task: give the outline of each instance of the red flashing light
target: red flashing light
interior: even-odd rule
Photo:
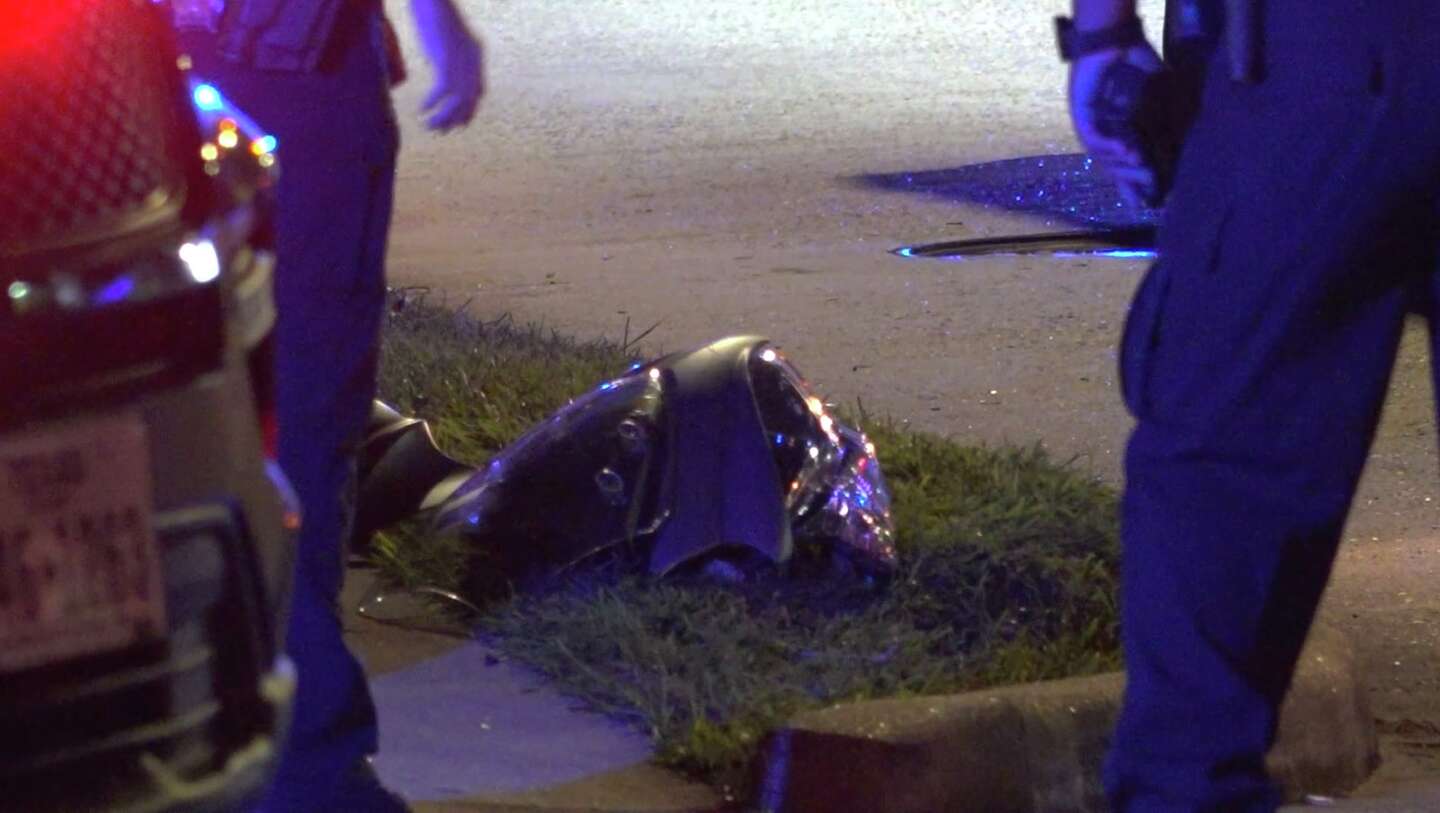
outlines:
[[[48,55],[52,60],[57,50],[63,47],[78,17],[83,14],[86,3],[81,0],[50,0],[44,3],[31,0],[0,0],[0,43],[0,59],[44,60]]]

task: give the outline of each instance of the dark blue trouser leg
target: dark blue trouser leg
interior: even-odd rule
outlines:
[[[388,101],[378,97],[370,103],[357,102],[337,107],[294,109],[252,100],[253,116],[278,137],[281,172],[278,233],[276,383],[281,465],[293,483],[304,510],[286,644],[299,676],[291,729],[276,782],[264,807],[266,812],[323,810],[334,783],[377,746],[375,711],[362,668],[342,640],[338,603],[355,491],[354,451],[362,437],[373,397],[384,303],[384,258],[391,210],[396,142]]]
[[[1161,236],[1160,259],[1141,286],[1127,324],[1122,363],[1127,401],[1138,422],[1127,449],[1123,525],[1123,633],[1129,683],[1105,775],[1111,802],[1121,811],[1269,811],[1280,801],[1264,773],[1263,758],[1274,737],[1277,713],[1332,563],[1346,514],[1377,422],[1407,307],[1433,266],[1435,161],[1440,131],[1423,100],[1435,83],[1400,70],[1429,64],[1401,51],[1370,18],[1327,14],[1343,4],[1271,0],[1272,18],[1286,20],[1286,30],[1267,31],[1267,81],[1253,88],[1232,84],[1217,64],[1207,85],[1204,110],[1187,146]]]
[[[379,41],[353,40],[335,72],[325,76],[257,71],[220,60],[212,34],[188,32],[181,45],[192,56],[197,77],[216,83],[227,98],[277,139],[280,171],[276,233],[276,399],[281,464],[299,496],[305,516],[298,545],[285,649],[298,668],[298,687],[277,778],[262,806],[263,813],[340,812],[331,797],[359,760],[377,750],[376,714],[363,670],[342,639],[338,603],[355,491],[353,453],[362,439],[374,393],[385,288],[384,264],[391,214],[398,132],[382,68]],[[356,24],[373,27],[378,16]]]

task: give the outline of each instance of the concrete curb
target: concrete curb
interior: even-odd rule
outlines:
[[[663,768],[643,762],[630,768],[591,776],[575,782],[520,793],[486,794],[468,798],[411,802],[415,813],[714,813],[733,808],[708,786],[698,785]]]
[[[531,804],[510,804],[503,801],[467,800],[446,801],[412,801],[409,808],[415,813],[727,813],[720,807],[666,807],[630,806],[614,807],[603,804],[588,804],[578,807],[535,806]]]
[[[847,704],[801,715],[768,739],[761,771],[760,809],[767,811],[900,812],[1079,813],[1105,810],[1098,776],[1124,686],[1123,674],[1110,674],[955,695]],[[1316,625],[1283,711],[1279,739],[1269,758],[1271,771],[1295,799],[1309,793],[1337,795],[1357,787],[1378,765],[1378,740],[1351,646],[1339,632]]]

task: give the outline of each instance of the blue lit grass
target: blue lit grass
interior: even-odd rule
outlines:
[[[1051,461],[1041,448],[972,446],[860,416],[877,447],[894,497],[902,569],[887,590],[803,589],[777,579],[738,590],[682,581],[653,581],[613,559],[536,592],[514,595],[497,578],[489,594],[467,596],[484,608],[477,627],[504,653],[537,669],[597,710],[627,721],[654,738],[659,762],[704,778],[743,798],[749,789],[749,763],[765,733],[797,711],[845,700],[925,694],[1091,673],[1118,668],[1116,501],[1113,492],[1088,474]],[[576,394],[624,370],[634,359],[621,342],[582,343],[539,327],[480,321],[441,307],[413,302],[389,318],[381,378],[381,394],[405,412],[429,419],[442,447],[459,458],[479,462]],[[384,578],[396,583],[457,589],[470,552],[411,528],[382,535],[373,551]]]

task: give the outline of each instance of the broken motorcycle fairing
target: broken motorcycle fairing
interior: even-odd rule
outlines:
[[[641,545],[651,574],[660,575],[717,562],[738,566],[742,574],[755,563],[784,565],[799,546],[817,546],[863,577],[887,576],[897,565],[890,498],[873,446],[862,433],[838,422],[789,361],[763,337],[737,336],[640,365],[572,401],[499,452],[486,466],[466,476],[456,474],[458,465],[436,451],[425,427],[391,412],[390,430],[371,434],[389,450],[376,455],[371,443],[362,457],[361,515],[367,515],[365,503],[404,491],[389,511],[368,512],[393,521],[397,502],[432,515],[432,532],[459,535],[509,575],[533,576],[562,570],[596,553],[622,544]],[[397,432],[423,440],[397,443]],[[402,475],[408,468],[418,475],[409,482]],[[393,486],[374,481],[380,471]]]

